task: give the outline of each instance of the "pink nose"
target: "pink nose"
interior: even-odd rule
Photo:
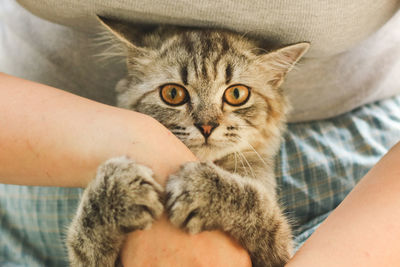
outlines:
[[[209,135],[211,133],[212,127],[211,125],[202,125],[200,126],[203,130],[203,133]]]
[[[214,129],[218,126],[220,125],[217,123],[201,124],[203,123],[195,123],[194,125],[196,126],[205,138],[208,138],[211,134]]]

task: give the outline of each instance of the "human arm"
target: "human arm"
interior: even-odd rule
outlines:
[[[3,128],[0,132],[0,182],[14,184],[73,187],[85,187],[93,177],[99,164],[112,157],[126,155],[142,164],[152,167],[162,184],[168,174],[177,170],[182,163],[196,160],[193,154],[167,130],[152,118],[138,113],[105,105],[50,87],[9,76],[4,74],[0,74],[0,124]]]
[[[0,124],[3,128],[0,132],[0,183],[51,186],[84,187],[93,177],[99,164],[112,157],[126,155],[144,165],[151,166],[159,183],[164,184],[168,174],[173,172],[184,162],[197,160],[189,150],[167,130],[157,122],[147,116],[130,111],[104,105],[46,86],[13,77],[0,73]],[[148,255],[155,256],[154,251],[162,251],[167,246],[166,239],[170,245],[165,249],[175,251],[173,260],[178,259],[183,265],[185,258],[189,263],[194,252],[191,247],[196,247],[207,254],[199,263],[208,259],[210,254],[216,255],[213,264],[219,266],[228,259],[239,266],[240,260],[249,262],[247,254],[230,239],[219,232],[211,232],[192,237],[173,228],[164,217],[154,225],[151,231],[140,232],[141,241],[153,244],[152,251],[145,250],[142,245],[139,249],[144,249],[135,259],[137,263],[139,257],[145,260],[152,259]],[[166,267],[172,259],[160,254],[155,260]],[[164,239],[159,235],[157,241],[152,234],[158,232],[164,234]],[[124,251],[125,253],[134,248],[127,246]],[[130,237],[127,242],[134,238]]]
[[[400,261],[400,255],[398,251],[400,247],[400,214],[399,210],[400,202],[400,143],[398,143],[367,173],[361,181],[349,195],[306,242],[289,263],[287,267],[304,266],[339,266],[344,267],[349,266],[397,266]]]

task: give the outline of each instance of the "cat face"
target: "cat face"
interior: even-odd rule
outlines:
[[[309,45],[303,44],[293,48],[267,54],[258,54],[254,43],[238,35],[226,32],[202,30],[166,30],[160,29],[142,38],[141,42],[142,46],[138,47],[128,40],[121,30],[116,34],[127,45],[127,58],[128,76],[120,82],[117,88],[120,93],[118,97],[118,105],[152,116],[174,133],[200,160],[215,160],[235,152],[247,150],[258,150],[262,147],[270,146],[270,149],[277,149],[287,107],[284,97],[278,88],[285,74],[305,51]]]

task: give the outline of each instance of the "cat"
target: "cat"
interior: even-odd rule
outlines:
[[[306,52],[310,45],[304,42],[269,51],[260,48],[260,43],[233,32],[222,30],[159,26],[139,31],[127,23],[105,18],[99,18],[102,25],[111,33],[115,42],[122,45],[126,50],[127,76],[116,85],[118,106],[147,114],[155,118],[179,138],[201,161],[183,164],[179,171],[169,176],[165,190],[154,180],[152,170],[125,157],[110,159],[99,167],[95,178],[85,190],[76,215],[68,231],[67,243],[71,266],[113,266],[120,264],[118,256],[126,233],[147,228],[165,211],[172,224],[193,234],[206,230],[220,229],[232,236],[249,252],[253,267],[282,266],[290,259],[293,245],[290,226],[281,209],[278,202],[274,172],[274,158],[279,148],[289,106],[283,92],[280,88],[285,76]]]

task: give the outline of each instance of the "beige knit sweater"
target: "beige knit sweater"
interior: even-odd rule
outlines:
[[[311,0],[252,0],[231,1],[200,0],[196,1],[182,0],[169,1],[153,0],[140,1],[136,0],[93,0],[89,1],[69,0],[19,0],[18,2],[33,13],[47,20],[72,27],[68,28],[52,24],[33,17],[10,0],[0,0],[0,27],[6,34],[0,36],[8,36],[7,42],[0,40],[0,71],[18,74],[57,86],[105,102],[111,102],[111,82],[115,82],[121,74],[109,72],[116,69],[124,69],[117,62],[113,63],[119,66],[98,67],[93,57],[89,56],[98,52],[90,46],[88,36],[97,29],[94,14],[117,17],[139,23],[157,23],[228,28],[267,40],[273,47],[301,41],[311,41],[312,48],[295,71],[291,72],[284,86],[294,107],[290,117],[290,121],[301,121],[328,118],[353,109],[363,104],[385,98],[400,93],[400,0],[337,0],[333,1]],[[31,54],[41,62],[41,71],[26,68],[23,73],[14,65],[23,64],[22,56],[29,56],[26,52],[16,53],[10,58],[10,53],[5,53],[5,44],[10,49],[32,49]],[[52,69],[50,78],[38,73],[46,68],[46,64],[56,66],[57,71]],[[62,46],[62,54],[58,54],[55,45]],[[111,79],[108,83],[100,80],[105,77]]]

